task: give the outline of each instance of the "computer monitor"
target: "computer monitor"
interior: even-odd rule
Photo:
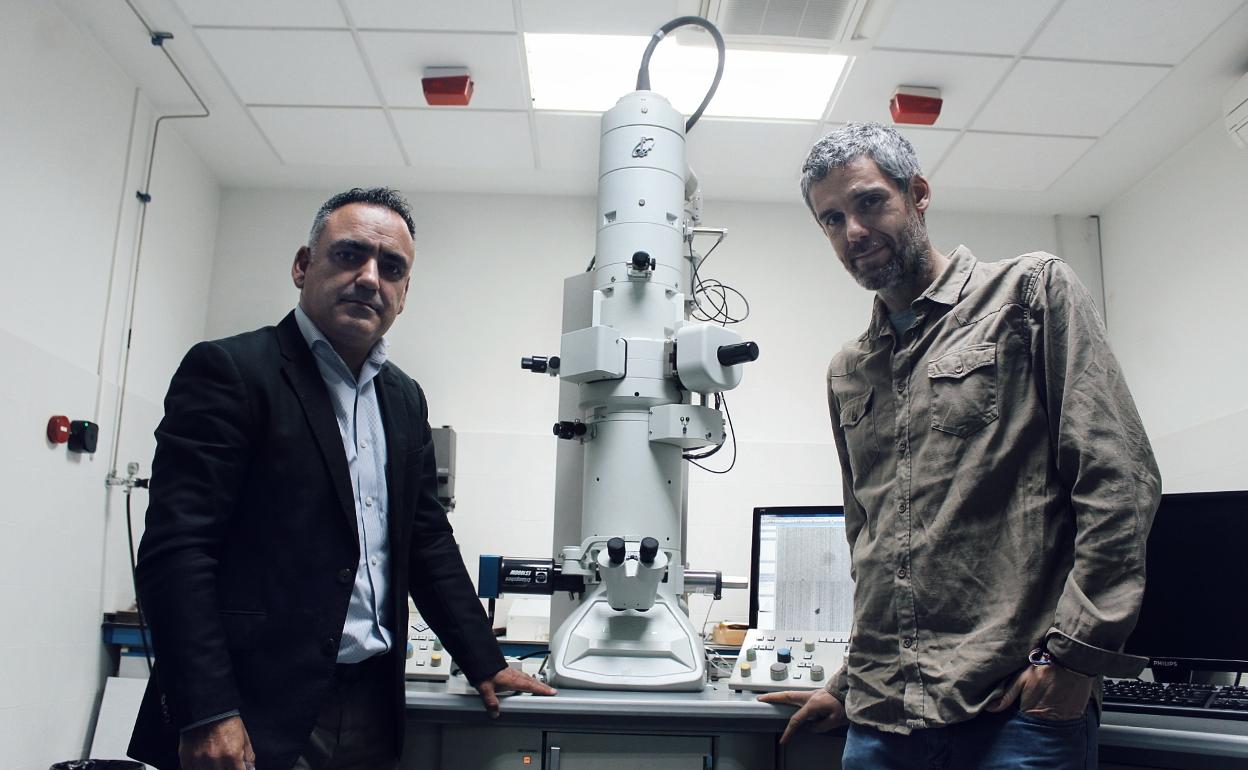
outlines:
[[[1124,647],[1127,652],[1150,658],[1154,676],[1160,681],[1184,678],[1193,670],[1248,672],[1248,574],[1243,567],[1248,555],[1248,492],[1163,494],[1148,541],[1146,567],[1146,588],[1138,624]]]
[[[847,633],[852,627],[853,586],[850,576],[850,558],[842,506],[764,507],[754,509],[753,517],[749,623],[752,628]]]

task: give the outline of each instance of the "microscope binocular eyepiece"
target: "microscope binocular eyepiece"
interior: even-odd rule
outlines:
[[[622,538],[614,537],[608,541],[607,546],[608,557],[611,564],[617,566],[623,563],[625,559],[625,542]]]

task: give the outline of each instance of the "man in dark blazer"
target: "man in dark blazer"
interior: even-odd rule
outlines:
[[[343,766],[395,768],[401,747],[404,716],[403,675],[409,594],[494,716],[499,711],[497,691],[508,689],[553,695],[551,688],[506,666],[458,551],[445,511],[436,500],[435,461],[425,398],[418,384],[387,360],[383,336],[403,307],[414,261],[413,224],[406,202],[391,189],[355,189],[332,197],[318,212],[308,244],[298,250],[292,269],[300,304],[277,325],[192,347],[171,382],[157,439],[146,524],[137,567],[138,600],[151,628],[157,663],[143,701],[129,750],[130,756],[165,770],[279,770]]]

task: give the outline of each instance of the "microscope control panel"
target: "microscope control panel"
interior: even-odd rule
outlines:
[[[729,687],[734,690],[766,691],[817,689],[825,686],[841,667],[847,652],[849,638],[847,632],[830,632],[750,629],[740,649],[735,667],[729,681]]]
[[[451,669],[451,659],[449,653],[445,651],[442,644],[429,626],[417,618],[410,626],[406,651],[405,678],[410,681],[421,681],[444,682],[448,680]]]

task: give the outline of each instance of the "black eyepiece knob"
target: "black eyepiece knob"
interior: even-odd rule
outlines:
[[[758,345],[751,341],[730,345],[720,346],[717,351],[717,358],[721,365],[729,366],[757,360],[759,353]]]
[[[625,543],[623,539],[618,537],[612,537],[607,544],[607,548],[609,560],[612,565],[619,565],[623,563],[625,558]]]
[[[548,369],[548,361],[547,357],[539,356],[533,356],[531,357],[523,357],[521,365],[522,369],[530,370],[535,373],[545,373]]]
[[[649,566],[653,563],[657,555],[659,544],[655,538],[651,537],[644,537],[640,543],[639,558],[642,564]]]
[[[649,254],[643,251],[638,251],[633,254],[631,259],[633,268],[637,270],[644,270],[651,267],[652,261]]]

